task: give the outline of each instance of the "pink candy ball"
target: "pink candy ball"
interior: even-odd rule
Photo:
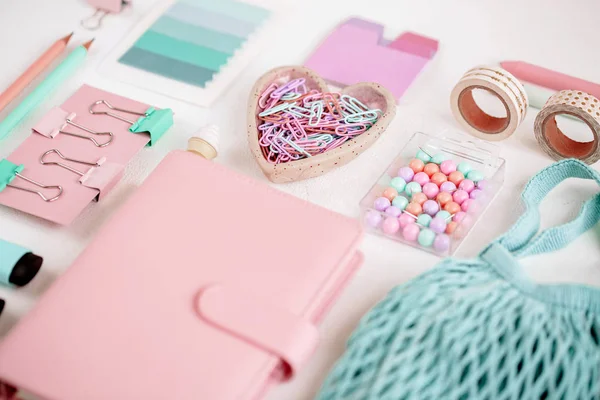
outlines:
[[[453,200],[460,205],[462,205],[463,202],[469,199],[469,194],[465,191],[461,189],[459,189],[453,193]]]
[[[466,215],[466,212],[462,211],[461,211],[457,213],[453,216],[453,221],[458,223],[462,222]]]
[[[414,171],[409,167],[401,167],[398,172],[398,176],[404,179],[407,183],[412,181],[412,180],[414,176]]]
[[[440,186],[440,191],[444,192],[453,193],[457,189],[455,184],[449,181],[445,181],[447,182],[443,182]]]
[[[428,175],[424,172],[419,172],[415,174],[413,178],[413,182],[415,182],[422,186],[429,182],[430,179]]]
[[[436,197],[440,190],[437,185],[431,182],[427,182],[429,183],[424,184],[422,189],[424,194],[430,199],[432,199]]]
[[[414,224],[409,224],[403,229],[402,234],[403,238],[408,241],[416,241],[419,235],[420,231],[420,229],[418,225]]]
[[[470,198],[472,199],[476,199],[483,194],[483,190],[479,189],[474,189],[474,190],[470,192]]]
[[[462,211],[467,212],[468,210],[471,206],[474,201],[473,199],[466,199],[461,205],[461,207]]]
[[[475,184],[472,180],[466,179],[465,179],[461,181],[458,187],[463,190],[467,192],[467,193],[471,193],[471,191],[475,188]]]
[[[399,224],[399,226],[404,229],[409,225],[415,223],[415,219],[411,216],[405,213],[404,213],[398,218]]]
[[[400,224],[398,219],[394,217],[388,217],[383,221],[382,225],[382,229],[384,233],[389,234],[393,234],[397,232],[400,228]]]
[[[448,175],[453,172],[457,170],[457,166],[455,162],[452,160],[444,160],[440,165],[440,171],[446,175]]]

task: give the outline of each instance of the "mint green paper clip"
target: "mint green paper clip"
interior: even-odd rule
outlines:
[[[144,113],[115,107],[105,100],[99,100],[90,106],[89,113],[96,115],[107,115],[125,122],[131,124],[129,131],[133,133],[148,133],[150,136],[149,146],[154,145],[173,124],[173,113],[170,108],[158,110],[152,107],[148,108]],[[102,104],[112,110],[118,111],[140,116],[137,121],[130,120],[109,111],[99,111],[94,108]]]

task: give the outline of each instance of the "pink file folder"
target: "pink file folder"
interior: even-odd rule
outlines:
[[[34,132],[11,154],[6,158],[12,163],[25,165],[21,174],[46,185],[61,185],[64,190],[62,195],[57,201],[45,202],[35,194],[25,192],[8,187],[0,193],[0,204],[5,205],[62,225],[70,224],[99,194],[98,190],[87,187],[79,183],[80,176],[56,165],[41,165],[39,158],[46,150],[57,149],[67,157],[94,162],[104,156],[108,162],[125,166],[132,157],[149,142],[149,135],[128,132],[130,124],[105,115],[93,115],[89,113],[89,106],[99,100],[105,100],[120,108],[143,112],[148,109],[148,105],[89,86],[84,85],[59,107],[64,110],[76,114],[73,121],[94,131],[111,131],[114,136],[113,142],[105,147],[96,147],[91,141],[59,133],[53,139]],[[42,189],[17,177],[12,184],[42,191],[51,195],[56,191]],[[67,125],[64,130],[102,139],[75,127]],[[87,168],[77,163],[63,162],[74,168],[83,171]],[[124,114],[126,118],[136,119],[135,116]]]
[[[308,58],[305,62],[305,66],[315,71],[330,83],[343,87],[361,82],[375,82],[381,84],[393,93],[398,101],[420,72],[436,53],[438,48],[438,42],[433,39],[409,32],[402,34],[393,41],[388,41],[383,38],[384,26],[357,18],[352,18],[339,25],[317,48]]]
[[[261,398],[270,384],[292,378],[310,357],[318,341],[317,325],[363,260],[358,248],[362,235],[358,221],[307,202],[185,151],[171,152],[129,200],[113,216],[65,274],[58,279],[37,304],[0,344],[0,379],[46,400],[200,400],[255,400]]]

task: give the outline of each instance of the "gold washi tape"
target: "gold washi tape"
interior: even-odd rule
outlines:
[[[503,140],[512,135],[525,118],[528,106],[528,98],[522,84],[511,74],[502,68],[491,66],[480,66],[467,71],[455,86],[451,94],[451,106],[454,116],[467,132],[474,136],[485,140],[496,141]],[[498,98],[502,103],[506,111],[506,117],[495,117],[485,113],[476,103],[471,92],[475,89],[485,90]]]
[[[592,164],[600,159],[599,137],[600,133],[600,101],[593,96],[581,91],[571,90],[563,90],[551,96],[537,116],[534,123],[534,131],[536,139],[544,151],[554,159],[577,158],[588,164]],[[564,114],[570,115],[586,123],[593,133],[593,141],[579,142],[571,139],[564,134],[557,125],[555,115]]]

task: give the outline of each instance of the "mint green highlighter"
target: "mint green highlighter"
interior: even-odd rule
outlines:
[[[64,81],[70,77],[74,72],[83,62],[86,56],[92,41],[77,47],[22,101],[5,119],[0,122],[0,139],[6,137],[28,113],[35,109],[50,93]]]

